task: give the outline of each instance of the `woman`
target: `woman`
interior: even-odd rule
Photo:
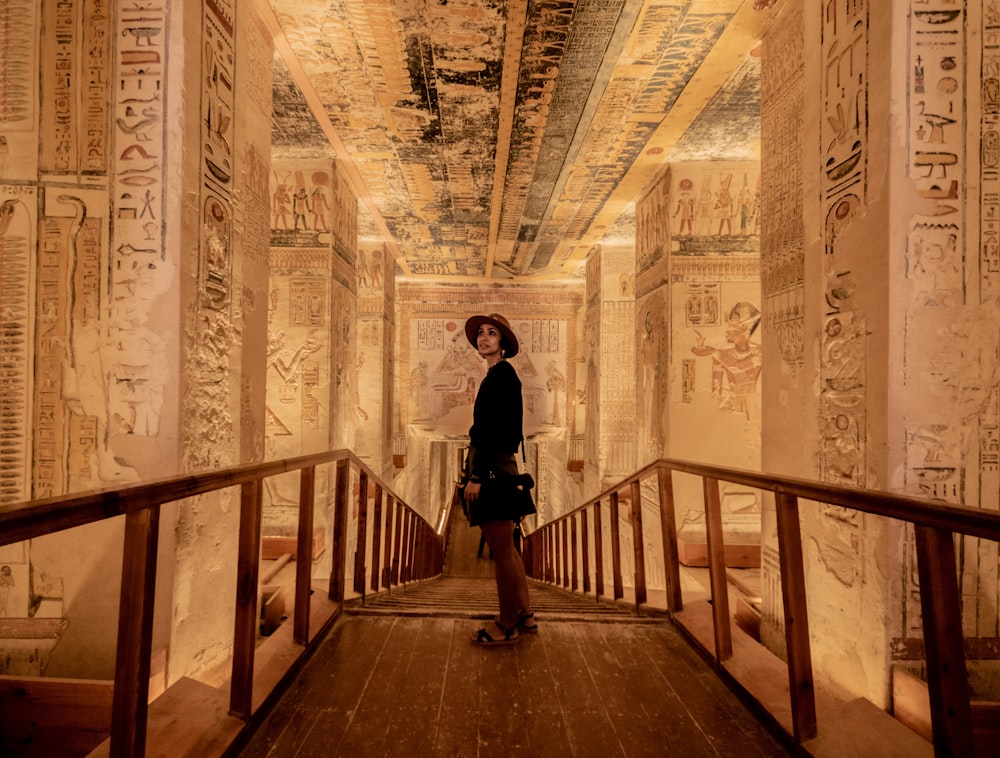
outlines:
[[[519,641],[521,634],[538,632],[531,610],[524,566],[514,543],[514,524],[527,514],[515,498],[479,502],[483,489],[506,476],[518,476],[516,453],[523,439],[522,427],[523,407],[520,381],[514,368],[506,359],[515,356],[519,349],[518,341],[505,317],[498,314],[472,316],[465,324],[466,337],[488,364],[487,374],[481,383],[475,400],[466,471],[465,497],[468,505],[470,526],[480,526],[493,556],[500,608],[499,615],[485,627],[476,631],[471,638],[474,643],[486,646],[509,644]]]

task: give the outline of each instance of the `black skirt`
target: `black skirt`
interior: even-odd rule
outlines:
[[[531,477],[519,475],[515,456],[503,456],[497,463],[480,481],[480,489],[477,500],[467,504],[467,509],[470,525],[475,526],[492,521],[508,521],[516,523],[526,516],[537,512],[531,493]]]

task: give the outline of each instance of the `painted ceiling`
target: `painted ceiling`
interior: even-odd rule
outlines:
[[[273,152],[300,155],[332,149],[367,210],[371,229],[360,229],[361,236],[383,236],[403,277],[472,281],[557,279],[576,276],[593,245],[610,242],[607,235],[629,233],[632,203],[666,162],[759,159],[759,42],[773,15],[773,0],[269,0],[279,61],[274,82]]]

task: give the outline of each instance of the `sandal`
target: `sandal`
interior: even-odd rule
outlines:
[[[538,633],[538,625],[535,621],[535,614],[530,611],[522,611],[517,611],[517,626],[521,633],[533,634]]]
[[[495,637],[484,627],[476,631],[471,638],[472,643],[484,646],[494,646],[514,644],[520,641],[520,635],[516,624],[509,627],[505,627],[500,623],[498,619],[494,619],[494,623],[499,630],[503,633],[503,637]]]

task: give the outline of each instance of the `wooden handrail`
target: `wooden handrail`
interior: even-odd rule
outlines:
[[[578,548],[583,557],[583,594],[589,594],[589,555],[594,556],[594,595],[599,601],[605,592],[602,504],[609,503],[611,578],[614,600],[622,597],[618,507],[621,492],[631,497],[635,575],[635,602],[637,613],[645,600],[645,578],[639,566],[644,561],[641,513],[643,480],[653,479],[657,492],[666,584],[666,611],[673,616],[683,610],[673,484],[673,473],[688,474],[701,479],[706,522],[715,660],[720,667],[733,653],[720,499],[720,482],[728,482],[775,494],[780,579],[784,611],[789,693],[793,738],[800,743],[817,736],[818,728],[808,621],[804,562],[799,515],[801,500],[823,503],[912,524],[915,530],[934,745],[937,755],[969,755],[973,747],[970,696],[965,663],[954,541],[955,534],[1000,542],[1000,513],[909,496],[668,458],[654,461],[563,516],[546,523],[524,537],[529,575],[541,581],[560,583],[551,571],[571,561],[575,578]],[[572,545],[565,545],[566,526],[571,525]],[[578,518],[582,526],[578,542],[575,528]],[[588,514],[592,511],[592,527],[588,527]]]
[[[109,752],[112,757],[145,755],[159,519],[161,505],[236,486],[241,487],[232,663],[229,698],[229,713],[246,722],[267,693],[254,692],[254,656],[259,619],[258,588],[264,479],[289,472],[300,471],[295,602],[292,640],[302,648],[296,659],[302,659],[317,636],[310,635],[311,577],[316,466],[333,464],[336,468],[329,599],[341,604],[345,599],[351,470],[358,472],[357,554],[353,557],[355,577],[363,601],[367,571],[371,568],[373,589],[378,589],[379,568],[384,564],[382,587],[428,578],[442,571],[443,555],[432,526],[408,506],[349,450],[335,450],[284,459],[229,467],[225,469],[0,506],[0,545],[10,544],[123,515],[125,520],[122,581],[119,602],[119,623]],[[376,501],[371,556],[367,552],[368,482],[375,483]],[[385,540],[381,539],[381,499],[384,492],[392,505],[386,509]],[[401,538],[399,526],[404,520],[407,528]],[[392,571],[387,570],[392,554]]]

